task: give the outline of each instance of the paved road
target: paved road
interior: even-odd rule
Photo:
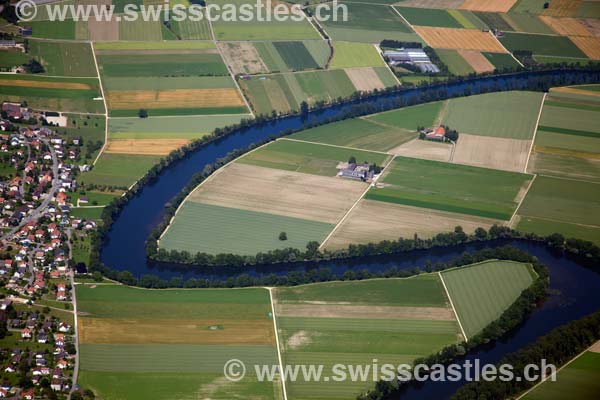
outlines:
[[[71,269],[70,274],[71,292],[73,309],[74,317],[74,343],[76,351],[75,358],[75,363],[73,372],[72,383],[72,387],[66,400],[71,400],[71,396],[75,390],[78,378],[79,364],[79,353],[80,355],[78,336],[78,314],[77,307],[75,286],[74,273],[73,269]]]
[[[27,222],[35,221],[41,217],[52,200],[56,192],[59,188],[58,165],[58,160],[54,149],[47,140],[42,140],[42,142],[49,146],[52,157],[53,164],[52,168],[53,172],[53,179],[51,188],[42,202],[39,207],[26,217],[22,219],[21,223],[0,237],[0,240],[6,240],[11,237],[23,227]]]

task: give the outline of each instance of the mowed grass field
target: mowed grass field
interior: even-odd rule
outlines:
[[[592,400],[597,398],[597,394],[600,393],[600,352],[596,351],[587,351],[558,372],[556,381],[553,383],[550,379],[545,382],[527,394],[522,400],[556,400],[566,398],[577,400]]]
[[[378,51],[375,46],[365,43],[356,43],[335,41],[333,44],[334,51],[332,60],[329,68],[341,68],[364,67],[385,66],[383,59],[378,53]]]
[[[103,153],[91,171],[83,173],[80,177],[81,182],[88,184],[92,184],[104,186],[112,186],[120,188],[128,188],[140,178],[155,164],[160,160],[161,156],[149,155],[121,154],[113,154]]]
[[[488,261],[485,262],[442,272],[441,274],[461,324],[468,338],[473,337],[489,324],[499,318],[506,309],[518,298],[522,291],[530,286],[537,276],[530,265],[509,261]]]
[[[336,22],[331,18],[327,21],[321,21],[322,25],[332,39],[342,41],[373,43],[378,43],[385,39],[390,39],[404,41],[409,41],[422,42],[422,40],[404,21],[391,7],[379,4],[349,3],[345,3],[348,10],[348,19],[344,20],[340,17]]]
[[[337,174],[337,165],[341,162],[346,162],[354,156],[359,163],[365,161],[379,165],[385,165],[390,156],[383,154],[360,150],[349,149],[283,139],[269,144],[240,158],[236,162],[266,167],[333,177]]]
[[[321,242],[333,228],[333,224],[260,212],[193,202],[186,202],[180,209],[176,217],[160,240],[160,248],[168,250],[184,250],[193,254],[200,252],[211,254],[231,254],[254,255],[261,252],[292,247],[304,250],[309,241]],[[288,240],[279,240],[280,232],[285,232]]]
[[[370,365],[375,357],[381,363],[411,363],[415,358],[433,353],[445,346],[458,341],[460,337],[458,327],[450,308],[438,275],[432,274],[403,279],[389,279],[348,282],[334,282],[306,285],[288,288],[277,288],[275,292],[277,320],[284,364],[324,364],[326,369],[337,363],[359,365]],[[295,399],[352,398],[372,387],[373,382],[306,382],[301,379],[287,384],[288,397]]]
[[[0,97],[5,101],[21,102],[26,100],[29,106],[38,110],[91,113],[104,113],[104,107],[97,78],[51,77],[46,77],[42,75],[10,74],[5,74],[0,77]]]
[[[438,210],[509,221],[517,205],[522,192],[532,177],[529,175],[441,162],[401,157],[396,157],[380,181],[384,184],[383,188],[371,188],[365,197],[368,199]]]
[[[422,105],[409,107],[377,114],[361,118],[357,118],[324,125],[293,134],[289,138],[314,142],[378,151],[388,151],[418,137],[415,129],[419,126],[432,126],[442,107],[443,102],[435,102]]]
[[[540,93],[530,92],[512,91],[464,97],[450,100],[448,108],[443,119],[442,123],[462,133],[513,139],[532,139],[543,95]]]
[[[55,76],[96,77],[97,72],[94,64],[91,45],[87,43],[63,42],[54,42],[30,40],[27,53],[43,65],[46,74]]]
[[[250,364],[273,364],[277,362],[269,293],[264,289],[198,290],[146,290],[114,285],[85,286],[79,284],[77,291],[79,309],[83,314],[80,320],[80,382],[104,399],[167,399],[199,396],[217,399],[230,399],[234,397],[265,399],[278,399],[280,395],[279,383],[259,383],[251,372],[244,380],[236,384],[226,381],[222,374],[223,363],[232,358],[238,358]]]
[[[565,57],[586,58],[586,54],[582,51],[566,36],[558,36],[531,34],[526,34],[506,32],[502,38],[499,38],[500,42],[511,52],[518,50],[528,50],[536,55]]]
[[[565,236],[580,238],[600,243],[600,216],[597,211],[600,206],[600,184],[543,176],[538,175],[518,211],[520,219],[516,229],[545,235],[557,232],[564,232]]]

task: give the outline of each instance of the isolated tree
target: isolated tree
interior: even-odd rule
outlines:
[[[279,240],[283,241],[287,240],[287,236],[286,232],[281,232],[279,235]]]
[[[148,113],[147,110],[143,109],[140,109],[138,112],[139,119],[140,118],[146,118],[148,117]]]
[[[300,114],[302,117],[306,117],[308,114],[309,110],[309,106],[307,102],[306,101],[302,101],[300,105]]]
[[[348,163],[353,164],[355,164],[357,162],[355,157],[353,156],[352,155],[349,159]]]

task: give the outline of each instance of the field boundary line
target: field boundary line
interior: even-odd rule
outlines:
[[[80,359],[79,338],[78,315],[77,303],[76,294],[76,284],[74,278],[74,273],[72,269],[69,275],[70,281],[72,287],[71,292],[73,308],[74,328],[75,335],[74,336],[74,343],[76,351],[76,356],[74,369],[72,379],[73,380],[72,387],[68,394],[67,399],[70,400],[72,395],[75,391],[76,386],[78,378]]]
[[[509,54],[510,54],[513,59],[523,68],[524,68],[524,65],[515,57],[513,53],[506,48],[502,43],[495,35],[492,31],[491,29],[489,32],[490,34],[501,47]]]
[[[175,218],[183,206],[192,195],[197,190],[203,185],[211,180],[222,171],[231,164],[238,160],[238,159],[250,154],[266,146],[272,142],[270,141],[248,152],[241,155],[241,156],[230,161],[215,171],[208,177],[195,187],[184,199],[180,204],[171,218],[167,226],[157,240],[157,247],[161,246],[160,245],[160,241],[170,228]]]
[[[401,85],[401,82],[394,72],[391,67],[385,60],[383,56],[382,51],[378,44],[374,43],[373,45],[375,48],[379,56],[382,60],[387,69],[391,72],[394,78],[398,85]]]
[[[388,155],[389,156],[393,154],[385,152],[380,151],[363,149],[359,148],[344,146],[335,145],[317,142],[303,140],[283,137],[285,138],[279,138],[276,140],[284,140],[311,144],[327,146],[331,147],[342,148],[352,150],[368,152]]]
[[[285,377],[282,360],[279,339],[274,303],[273,296],[273,289],[274,288],[270,287],[265,288],[269,291],[270,300],[272,312],[273,323],[275,334],[276,343],[276,347],[278,355],[278,359],[280,371],[280,376],[282,385],[283,395],[283,399],[287,400],[287,394],[285,381]]]
[[[580,353],[566,363],[564,365],[557,369],[556,374],[558,377],[558,373],[563,369],[587,352],[596,344],[600,342],[600,341],[596,341],[598,342],[595,342]],[[546,378],[542,380],[522,394],[515,399],[515,400],[519,400],[521,399],[539,386],[543,384],[545,382],[550,378],[551,378],[552,374],[549,374],[551,375],[544,377]]]
[[[569,222],[557,219],[551,218],[542,217],[534,216],[529,216],[532,218],[547,221],[559,223],[572,225],[590,228],[595,229],[600,229],[600,226],[596,225],[591,225],[573,222]],[[529,217],[526,214],[525,217]]]
[[[377,183],[377,180],[383,176],[386,169],[391,165],[392,165],[394,160],[396,156],[391,154],[392,158],[389,161],[387,165],[382,169],[377,179],[375,179],[369,184],[368,184],[366,188],[360,196],[350,208],[338,222],[328,235],[326,237],[320,245],[318,249],[321,250],[333,235],[345,221],[349,216],[353,210],[354,210],[370,189],[371,187]]]
[[[94,160],[91,166],[95,166],[100,157],[105,150],[108,144],[109,125],[109,121],[108,110],[105,93],[103,88],[102,79],[100,73],[96,55],[95,52],[93,41],[88,42],[91,47],[92,54],[97,74],[97,78],[99,82],[99,85],[101,92],[105,109],[105,138],[104,143],[98,154]]]
[[[318,35],[323,41],[327,41],[328,39],[324,37],[320,30],[316,27],[317,22],[312,20],[314,19],[310,17],[305,13],[303,11],[303,13],[311,26],[316,30]],[[323,27],[323,26],[319,24],[319,27],[325,32],[326,32]]]
[[[528,155],[525,166],[523,172],[526,173],[531,156],[533,150],[538,128],[542,113],[545,100],[547,96],[547,92],[545,92],[542,98],[536,122],[534,129],[533,136],[531,140],[530,148],[528,154]]]
[[[542,174],[536,174],[540,176],[554,179],[565,180],[580,182],[585,183],[600,185],[600,182],[591,181],[583,179],[579,179],[566,177],[562,177],[550,175]]]
[[[179,118],[198,117],[202,116],[211,117],[239,116],[252,116],[248,113],[239,113],[237,114],[200,114],[178,115],[167,115],[153,116],[149,116],[148,119],[169,118]],[[110,119],[132,119],[139,120],[139,117],[110,117]],[[102,114],[94,114],[97,115],[104,115]],[[88,114],[82,113],[86,115]]]
[[[512,227],[515,222],[516,217],[519,210],[522,204],[526,198],[534,182],[537,177],[538,176],[534,174],[523,196],[512,215],[510,221],[509,219],[508,227],[512,228]]]
[[[391,5],[387,5],[389,6],[393,9],[396,14],[400,16],[400,17],[417,35],[418,36],[424,41],[426,42],[426,40],[418,34],[414,27],[400,12],[400,11],[395,8],[393,4]]]
[[[248,111],[252,118],[255,118],[255,115],[244,93],[238,83],[235,76],[231,70],[230,66],[226,63],[220,48],[216,45],[216,41],[215,40],[215,45],[223,63],[226,67],[230,77],[234,83],[237,90],[237,91],[243,100]],[[212,31],[212,24],[211,26],[211,33]]]
[[[461,322],[452,300],[450,294],[444,281],[441,272],[438,272],[439,277],[441,281],[445,291],[450,302],[450,304],[454,313],[460,329],[465,340],[465,342],[468,342],[468,338],[464,330]]]

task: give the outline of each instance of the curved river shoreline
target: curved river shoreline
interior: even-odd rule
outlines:
[[[108,233],[108,238],[101,252],[101,261],[115,270],[128,270],[138,276],[149,272],[164,278],[176,276],[191,277],[222,277],[228,274],[222,270],[196,270],[192,267],[178,268],[163,264],[150,263],[146,258],[145,242],[152,229],[162,220],[165,212],[164,206],[185,187],[193,175],[233,150],[245,148],[253,143],[272,137],[279,136],[288,130],[301,128],[304,122],[319,122],[344,114],[355,104],[371,104],[381,111],[390,108],[392,100],[412,98],[433,88],[429,87],[386,94],[333,106],[321,111],[310,113],[306,121],[297,116],[285,117],[259,127],[244,129],[204,146],[163,170],[154,182],[144,187],[123,208]],[[600,285],[600,276],[588,269],[563,256],[553,254],[541,244],[513,241],[510,243],[536,256],[549,268],[551,280],[551,292],[546,302],[539,308],[509,337],[467,356],[468,360],[478,358],[482,363],[497,362],[505,354],[515,351],[556,327],[600,309],[600,296],[595,295]],[[382,270],[393,265],[402,268],[421,266],[428,260],[434,263],[452,258],[464,251],[507,243],[477,243],[456,248],[434,249],[401,254],[389,257],[323,262],[319,267],[328,267],[338,273],[348,269]],[[591,75],[599,82],[598,72],[549,71],[549,72],[523,73],[499,77],[481,78],[470,81],[436,86],[434,90],[445,91],[450,96],[462,94],[469,87],[473,93],[498,91],[506,88],[517,89],[523,88],[534,79],[547,77],[568,79],[576,83],[578,77]],[[463,382],[430,383],[416,387],[410,387],[401,395],[401,399],[437,399],[448,398]],[[312,268],[310,264],[293,264],[267,267],[254,267],[244,272],[255,274],[282,272],[300,268]]]

